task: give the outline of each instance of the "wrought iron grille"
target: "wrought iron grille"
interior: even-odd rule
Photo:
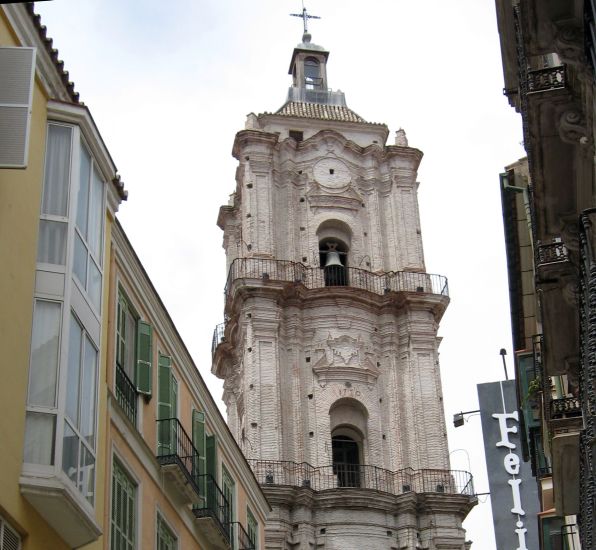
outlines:
[[[580,387],[583,413],[584,427],[580,435],[580,513],[578,519],[580,537],[582,548],[594,548],[596,544],[596,523],[593,519],[596,515],[596,447],[593,443],[596,439],[596,264],[593,248],[593,223],[596,218],[596,209],[592,208],[583,212],[580,218],[579,228],[580,246]]]
[[[534,70],[528,70],[527,76],[528,80],[528,94],[548,91],[565,88],[566,84],[566,73],[564,64],[559,66],[545,68]]]
[[[135,386],[129,378],[124,370],[120,365],[116,364],[116,377],[115,392],[117,401],[131,422],[136,426],[137,408],[137,391]]]
[[[409,492],[459,494],[474,496],[473,479],[469,472],[454,470],[429,469],[419,470],[408,469],[392,471],[369,465],[338,464],[319,467],[315,467],[307,463],[299,463],[288,461],[265,461],[248,459],[257,479],[261,485],[284,485],[308,488],[317,491],[341,488],[350,488],[370,489],[397,495]]]
[[[341,278],[335,276],[332,282],[326,274],[328,270],[315,267],[308,267],[301,263],[283,260],[273,260],[257,258],[238,258],[230,265],[225,291],[228,300],[234,281],[240,279],[251,279],[262,283],[277,282],[302,284],[309,289],[325,288],[331,286],[345,286],[364,290],[381,295],[393,292],[424,293],[438,295],[449,296],[447,278],[440,275],[406,271],[377,273],[357,268],[343,267],[339,268],[343,271]]]
[[[200,488],[200,477],[198,472],[199,454],[188,435],[177,418],[171,418],[157,420],[157,432],[159,444],[156,458],[159,464],[163,466],[172,465],[177,465],[188,482],[199,496],[203,496],[203,492]]]
[[[237,541],[237,545],[233,547],[239,550],[255,550],[255,543],[251,540],[249,535],[240,522],[232,522],[232,528],[235,532],[235,538]]]
[[[212,355],[214,354],[218,345],[224,340],[225,326],[225,322],[217,325],[214,330],[212,341]]]
[[[199,485],[203,484],[205,488],[205,497],[203,501],[203,506],[198,506],[193,508],[193,512],[196,518],[211,517],[216,521],[225,537],[230,541],[232,540],[233,528],[231,521],[231,507],[225,496],[211,474],[203,474],[198,476],[199,480]]]

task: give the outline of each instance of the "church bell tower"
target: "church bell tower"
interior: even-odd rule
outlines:
[[[236,134],[232,155],[238,160],[235,191],[220,212],[217,224],[223,230],[228,272],[225,290],[225,323],[215,329],[212,372],[223,379],[229,425],[273,507],[260,548],[271,550],[353,550],[426,549],[461,550],[467,549],[462,521],[476,502],[470,473],[450,470],[438,359],[438,325],[449,302],[447,279],[425,271],[417,197],[417,171],[423,152],[408,145],[404,130],[397,131],[394,143],[387,145],[388,126],[367,121],[348,107],[343,93],[329,90],[326,67],[330,52],[312,43],[306,28],[302,41],[293,51],[289,72],[293,80],[284,105],[274,113],[249,114],[245,128]]]

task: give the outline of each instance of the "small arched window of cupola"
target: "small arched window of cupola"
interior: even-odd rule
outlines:
[[[347,286],[349,282],[348,263],[351,238],[351,230],[345,223],[338,220],[327,220],[320,225],[317,234],[319,245],[319,264],[323,272],[323,277],[325,286]]]
[[[321,76],[320,66],[320,62],[316,58],[312,57],[307,57],[304,62],[304,66],[305,84],[306,89],[318,89],[322,88],[323,80]]]

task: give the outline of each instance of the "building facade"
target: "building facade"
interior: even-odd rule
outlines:
[[[525,423],[526,456],[531,460],[541,496],[540,531],[542,548],[581,548],[595,548],[596,448],[596,378],[594,346],[594,269],[592,225],[596,203],[595,191],[594,134],[595,24],[596,9],[593,2],[520,1],[496,0],[505,82],[504,92],[512,106],[521,114],[527,158],[511,165],[501,177],[501,186],[508,264],[512,326],[518,388],[518,399]]]
[[[223,380],[229,425],[274,509],[266,525],[266,549],[393,549],[436,548],[463,550],[467,545],[462,523],[475,501],[470,473],[450,471],[438,362],[438,324],[449,302],[446,278],[425,272],[417,198],[416,173],[423,153],[409,146],[403,129],[396,133],[395,144],[387,145],[388,127],[368,122],[346,106],[344,94],[328,89],[326,66],[329,52],[312,42],[307,32],[293,52],[289,70],[292,80],[286,103],[276,112],[248,116],[245,129],[237,133],[232,153],[238,161],[235,192],[220,210],[218,224],[223,230],[228,272],[225,294],[225,322],[215,329],[213,351],[213,372]]]
[[[0,429],[3,451],[0,455],[0,550],[59,550],[73,548],[128,550],[151,548],[174,550],[182,548],[241,550],[257,549],[264,538],[264,521],[270,507],[156,292],[115,217],[120,204],[127,196],[113,161],[88,108],[82,104],[31,3],[0,5],[0,256],[3,268],[0,272],[0,341],[7,353],[1,365],[5,381],[0,387]]]

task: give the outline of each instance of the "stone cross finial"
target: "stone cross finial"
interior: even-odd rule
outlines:
[[[299,17],[303,19],[304,32],[304,36],[308,34],[308,19],[321,19],[321,17],[308,14],[307,10],[304,6],[304,2],[303,4],[303,8],[302,13],[296,14],[290,14],[290,16]]]

